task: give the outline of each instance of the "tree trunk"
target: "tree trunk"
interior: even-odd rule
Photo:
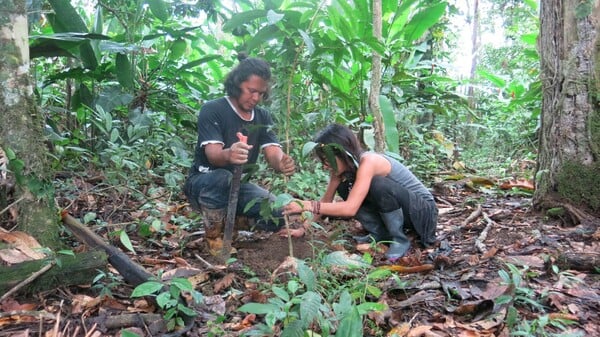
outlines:
[[[558,0],[543,0],[540,6],[541,29],[539,42],[543,91],[536,188],[533,200],[534,207],[541,209],[563,205],[574,205],[584,216],[577,219],[590,221],[589,216],[598,216],[600,212],[600,125],[600,25],[600,6],[598,1]]]
[[[43,122],[33,100],[33,91],[29,74],[29,50],[26,5],[24,0],[2,0],[2,13],[0,17],[0,75],[3,85],[0,89],[0,147],[5,151],[10,162],[9,167],[17,182],[16,194],[14,199],[18,201],[15,205],[18,209],[18,218],[17,223],[20,230],[28,233],[37,238],[42,245],[54,248],[58,247],[59,219],[53,208],[53,197],[49,180],[49,166],[46,159],[47,150],[44,145]],[[8,205],[0,205],[1,210]]]
[[[479,45],[479,39],[480,41],[479,32],[479,0],[475,0],[473,6],[473,18],[471,38],[472,47],[471,51],[471,58],[470,79],[472,83],[475,83],[475,78],[478,61]],[[469,85],[468,90],[468,103],[470,108],[475,109],[475,94],[473,85]]]
[[[375,151],[380,152],[385,151],[384,125],[383,118],[379,102],[381,79],[381,55],[379,55],[377,51],[373,51],[372,57],[371,84],[369,98],[369,106],[374,118],[374,129]],[[381,41],[382,37],[382,5],[381,0],[373,0],[373,35],[377,40]]]

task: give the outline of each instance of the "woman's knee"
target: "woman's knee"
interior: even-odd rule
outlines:
[[[367,198],[373,203],[377,205],[383,212],[387,212],[395,210],[402,207],[401,195],[405,189],[399,184],[387,177],[375,176],[372,180]]]

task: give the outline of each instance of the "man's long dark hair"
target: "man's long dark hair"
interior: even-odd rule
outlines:
[[[269,64],[264,60],[257,58],[248,57],[248,55],[244,53],[239,53],[238,56],[239,63],[227,76],[224,83],[225,90],[227,95],[234,98],[238,98],[241,94],[241,90],[240,86],[242,82],[246,81],[250,76],[254,75],[258,76],[267,82],[269,82],[271,78],[271,73]],[[268,99],[268,92],[264,94],[263,99]]]
[[[357,137],[348,127],[338,124],[330,124],[318,134],[314,141],[318,144],[314,150],[321,161],[326,161],[332,164],[330,159],[327,158],[332,154],[341,159],[352,174],[355,174],[358,168],[358,164],[361,155],[364,151],[359,142]]]

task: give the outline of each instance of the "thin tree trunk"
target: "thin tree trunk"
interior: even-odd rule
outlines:
[[[374,117],[374,129],[375,151],[380,152],[385,151],[384,125],[383,118],[379,102],[381,79],[381,55],[379,55],[377,51],[373,51],[372,60],[371,79],[371,83],[369,99],[369,103],[370,109]],[[381,0],[373,0],[373,37],[381,42],[382,36],[382,5]]]
[[[37,238],[43,246],[58,247],[59,219],[52,206],[53,198],[49,181],[49,166],[46,159],[47,149],[44,144],[43,124],[33,99],[33,90],[29,74],[29,50],[26,5],[24,0],[4,0],[2,4],[2,20],[0,20],[0,76],[3,84],[0,88],[0,145],[11,160],[9,166],[17,181],[17,194],[14,199],[21,201],[16,204],[19,213],[18,222],[19,229],[28,233]]]
[[[470,78],[471,82],[475,82],[475,75],[477,67],[478,62],[479,36],[479,0],[474,0],[473,11],[473,16],[472,31],[471,40],[472,46],[471,55],[471,59]],[[468,88],[468,101],[469,105],[473,110],[475,107],[475,101],[474,86],[470,85]]]

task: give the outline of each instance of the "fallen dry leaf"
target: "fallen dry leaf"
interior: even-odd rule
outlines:
[[[256,319],[256,315],[254,314],[250,314],[246,316],[245,316],[243,320],[237,324],[233,324],[230,328],[234,331],[238,331],[249,328],[249,327],[253,326]]]
[[[31,237],[29,234],[22,232],[16,231],[14,232],[0,232],[0,241],[8,244],[8,248],[0,249],[0,259],[9,264],[13,264],[31,260],[37,260],[45,258],[47,256],[41,252],[42,247],[35,238]]]
[[[503,183],[499,185],[499,188],[505,190],[516,188],[533,191],[535,189],[532,181],[523,179],[518,179],[516,180],[511,180]]]
[[[73,295],[71,314],[80,314],[90,309],[94,308],[98,306],[102,303],[103,299],[102,297],[95,297],[84,295],[75,294],[74,297]]]
[[[410,330],[410,324],[408,323],[403,323],[396,327],[395,327],[388,332],[387,336],[390,337],[403,337],[407,335]]]
[[[229,288],[233,282],[235,278],[235,274],[233,273],[228,273],[220,280],[216,282],[215,281],[214,290],[215,293],[219,293],[224,289]]]

